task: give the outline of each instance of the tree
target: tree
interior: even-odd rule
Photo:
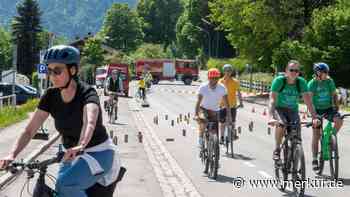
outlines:
[[[104,52],[101,45],[102,45],[102,41],[96,38],[94,38],[92,37],[87,40],[82,51],[82,55],[85,59],[88,64],[96,65],[100,65],[104,64]]]
[[[259,66],[266,70],[270,70],[272,62],[274,50],[280,48],[284,41],[293,40],[302,41],[305,29],[309,23],[311,18],[310,14],[315,10],[324,8],[335,3],[335,0],[296,0],[292,1],[286,0],[263,0],[259,1],[243,0],[218,0],[210,2],[211,19],[219,24],[220,29],[229,33],[227,37],[233,46],[237,46],[241,54]]]
[[[10,34],[4,29],[0,27],[0,73],[1,75],[1,71],[9,69],[11,66],[12,68],[12,53],[11,38]]]
[[[18,16],[15,16],[12,25],[12,29],[14,37],[14,41],[17,45],[17,68],[18,72],[23,74],[31,78],[31,75],[35,67],[35,64],[39,63],[39,34],[42,30],[40,23],[40,19],[41,13],[39,9],[38,2],[35,0],[25,0],[20,4],[17,7]]]
[[[138,16],[142,18],[143,26],[142,26],[144,35],[145,33],[144,41],[150,43],[160,44],[164,44],[164,48],[167,48],[170,44],[176,40],[176,34],[175,29],[177,21],[182,11],[182,5],[180,0],[166,0],[168,1],[160,0],[140,0],[137,6],[137,10]]]
[[[112,6],[108,11],[105,18],[101,33],[101,37],[107,41],[108,45],[116,49],[121,49],[122,51],[129,52],[136,49],[139,44],[141,43],[143,36],[141,28],[141,21],[137,16],[136,12],[130,9],[127,4],[119,4],[117,3],[112,5]]]

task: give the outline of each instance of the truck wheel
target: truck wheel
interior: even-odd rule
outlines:
[[[187,85],[191,85],[192,81],[192,79],[190,78],[185,78],[184,80],[184,84]]]

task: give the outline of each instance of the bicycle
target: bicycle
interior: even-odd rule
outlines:
[[[233,122],[229,124],[225,123],[224,122],[225,126],[225,130],[224,137],[225,144],[224,144],[226,148],[226,154],[229,154],[229,148],[231,153],[232,154],[230,154],[233,159],[234,157],[233,145],[234,137],[238,136],[235,128],[235,123]],[[239,106],[235,108],[237,109],[241,106]]]
[[[287,185],[288,177],[290,173],[292,180],[293,184],[293,190],[298,197],[304,196],[305,188],[305,184],[300,184],[301,182],[306,180],[305,169],[305,158],[303,149],[302,145],[301,134],[298,130],[298,122],[294,122],[290,123],[278,123],[285,128],[284,139],[281,148],[281,158],[275,161],[275,176],[276,180],[280,183],[279,190],[284,191]],[[312,126],[312,123],[306,123],[302,122],[301,125],[308,127]],[[301,187],[296,187],[296,182],[298,182]]]
[[[331,179],[336,180],[338,179],[339,171],[339,156],[338,149],[337,134],[335,129],[334,126],[331,121],[328,121],[325,127],[323,129],[323,118],[325,118],[326,114],[325,114],[320,117],[321,122],[322,134],[320,140],[321,149],[320,153],[319,162],[319,169],[316,173],[319,175],[322,175],[324,168],[325,161],[329,161]],[[350,116],[350,114],[344,114],[339,118],[343,119],[346,117]]]
[[[27,175],[27,180],[23,187],[21,191],[20,197],[22,197],[25,186],[27,185],[27,190],[29,193],[29,181],[35,177],[35,174],[40,174],[36,182],[34,187],[32,197],[55,197],[59,194],[53,189],[48,186],[45,181],[45,177],[47,177],[54,182],[56,180],[54,176],[47,174],[47,170],[49,166],[53,164],[58,163],[63,159],[64,153],[59,151],[55,156],[49,159],[40,162],[36,161],[27,163],[21,162],[14,162],[9,165],[5,170],[10,172],[14,174],[18,173],[20,171],[25,171]],[[113,197],[113,194],[116,187],[117,183],[121,181],[126,171],[125,167],[121,167],[118,176],[117,180],[108,186],[103,186],[98,183],[87,189],[86,193],[88,197]]]
[[[113,97],[107,105],[107,112],[109,119],[109,123],[113,124],[114,119],[117,119],[118,108],[117,103],[118,105],[118,98],[116,93],[110,93],[114,96]]]
[[[206,124],[205,130],[204,133],[204,142],[200,150],[200,156],[201,160],[204,165],[204,174],[208,174],[209,178],[213,178],[215,180],[217,179],[219,164],[220,150],[219,146],[218,127],[218,118],[215,120],[208,118],[208,114],[206,112],[204,116],[205,117],[199,118],[198,122],[199,121],[201,121]]]

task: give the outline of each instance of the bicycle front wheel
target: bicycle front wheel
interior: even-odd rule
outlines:
[[[301,145],[299,144],[297,144],[294,150],[294,152],[293,156],[294,156],[292,168],[292,173],[293,185],[293,189],[297,197],[302,197],[304,196],[305,188],[305,182],[306,178],[305,171],[305,159],[303,150]],[[296,187],[297,185],[301,187]]]
[[[332,135],[331,137],[330,146],[330,161],[329,159],[330,165],[330,169],[331,177],[333,180],[337,180],[338,178],[339,162],[338,147],[336,135]]]
[[[319,170],[317,172],[318,175],[322,175],[324,168],[325,161],[323,155],[324,147],[322,147],[322,143],[323,137],[321,136],[320,142],[321,150],[319,156]]]
[[[286,184],[288,179],[289,167],[288,169],[289,163],[288,165],[290,158],[288,158],[288,149],[287,144],[283,144],[281,150],[281,157],[279,161],[275,161],[275,177],[279,184],[278,189],[284,192],[287,185]]]

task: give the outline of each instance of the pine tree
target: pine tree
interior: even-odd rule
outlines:
[[[18,4],[17,9],[18,15],[14,17],[12,24],[12,28],[14,40],[14,43],[17,44],[17,71],[31,78],[30,76],[34,70],[36,64],[39,63],[39,33],[42,32],[42,28],[40,24],[42,19],[40,19],[42,14],[39,7],[37,0],[25,0],[20,4]]]

